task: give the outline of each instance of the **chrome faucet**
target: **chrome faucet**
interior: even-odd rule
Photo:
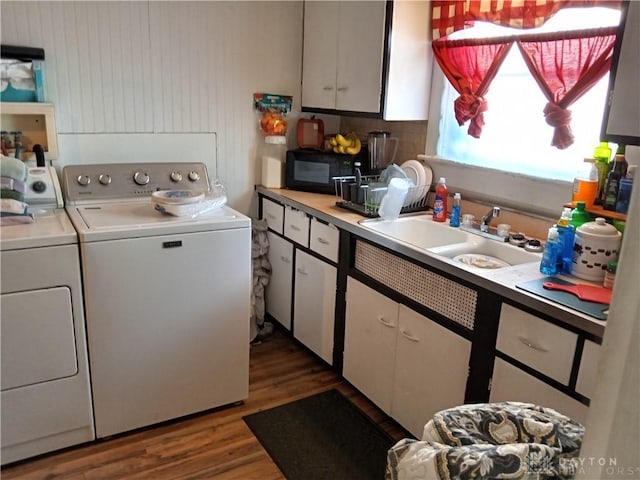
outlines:
[[[488,232],[489,228],[489,225],[492,219],[495,218],[499,217],[500,213],[500,207],[496,207],[494,206],[487,214],[483,216],[481,222],[480,226],[480,230],[483,232]]]

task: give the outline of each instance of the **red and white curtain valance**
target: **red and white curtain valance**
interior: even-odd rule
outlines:
[[[578,7],[591,7],[598,6],[620,8],[622,0],[432,0],[432,23],[431,27],[434,40],[473,25],[474,21],[483,21],[515,28],[532,28],[540,26],[561,8]]]

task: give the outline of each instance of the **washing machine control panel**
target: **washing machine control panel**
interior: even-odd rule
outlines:
[[[48,166],[43,167],[32,167],[28,169],[28,174],[26,182],[26,190],[24,196],[25,202],[31,205],[49,206],[58,208],[63,206],[62,193],[56,172],[54,167]]]
[[[63,187],[66,203],[72,203],[89,200],[102,200],[150,197],[153,192],[163,190],[187,190],[205,192],[210,191],[209,177],[204,163],[193,162],[175,163],[142,163],[120,164],[73,165],[63,167]]]

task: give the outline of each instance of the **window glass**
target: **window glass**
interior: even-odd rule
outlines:
[[[486,96],[488,108],[484,115],[485,121],[480,140],[467,135],[468,123],[458,127],[453,110],[453,102],[459,95],[446,79],[442,97],[440,131],[437,146],[437,155],[442,158],[462,163],[524,174],[544,178],[571,181],[582,164],[585,157],[590,157],[599,140],[608,82],[608,74],[600,82],[568,108],[572,113],[571,128],[575,138],[574,144],[563,151],[550,146],[554,129],[545,122],[543,111],[547,101],[526,66],[518,49],[514,45],[494,79]],[[451,39],[459,38],[499,36],[548,31],[560,31],[617,25],[620,19],[620,12],[614,9],[602,8],[563,9],[539,29],[518,30],[477,22],[475,27],[449,35]]]

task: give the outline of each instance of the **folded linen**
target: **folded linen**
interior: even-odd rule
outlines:
[[[12,178],[23,182],[26,181],[28,171],[25,163],[20,160],[13,157],[9,157],[1,154],[0,159],[0,175]]]
[[[26,182],[18,180],[11,177],[5,176],[0,176],[0,189],[14,190],[19,192],[23,194],[26,193]]]
[[[7,198],[2,198],[0,201],[0,212],[5,213],[19,214],[23,214],[27,211],[28,205],[24,202],[13,199]]]
[[[16,200],[21,202],[24,201],[24,195],[18,191],[14,190],[6,189],[0,189],[0,198],[3,199],[11,199]]]
[[[34,218],[32,214],[27,212],[20,214],[13,213],[0,211],[0,225],[4,226],[7,225],[25,224],[34,222]]]

